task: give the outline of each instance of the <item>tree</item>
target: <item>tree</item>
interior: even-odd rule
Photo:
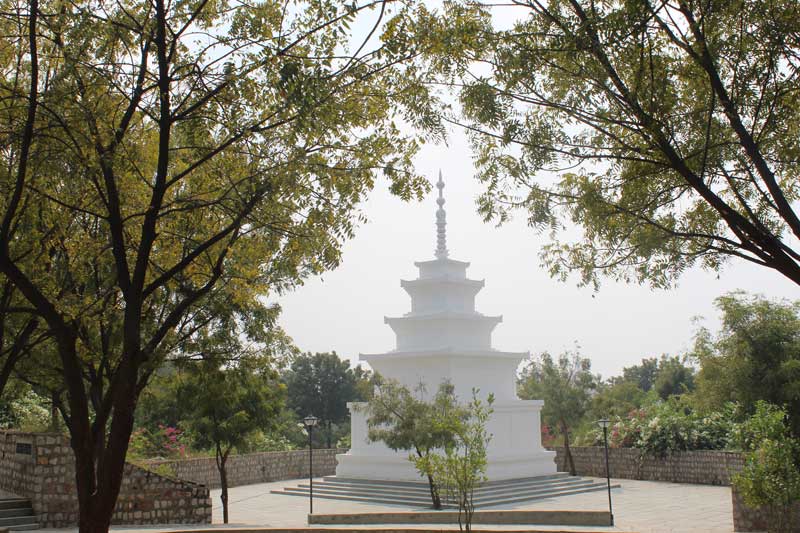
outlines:
[[[326,429],[327,448],[332,448],[332,426],[348,420],[349,414],[347,407],[348,402],[360,400],[356,374],[350,367],[348,362],[341,359],[336,353],[328,353],[304,354],[295,358],[289,371],[285,373],[284,378],[287,388],[287,404],[299,418],[312,414],[318,417]]]
[[[694,378],[695,372],[693,368],[684,364],[684,363],[678,356],[672,357],[662,356],[657,375],[653,388],[661,399],[665,400],[671,396],[679,395],[690,392],[694,389]]]
[[[46,367],[59,377],[65,393],[54,398],[66,423],[75,460],[80,533],[107,532],[118,494],[138,396],[163,360],[189,349],[196,331],[218,322],[212,310],[231,306],[230,320],[247,323],[252,315],[268,312],[258,298],[292,287],[309,275],[334,267],[360,216],[357,209],[381,170],[392,182],[392,190],[405,199],[419,194],[428,186],[411,169],[417,142],[400,134],[393,121],[400,112],[413,125],[436,128],[429,110],[430,96],[403,63],[418,52],[407,39],[400,19],[388,16],[388,0],[351,4],[330,1],[302,2],[287,9],[283,2],[241,3],[100,2],[91,0],[68,3],[3,0],[2,11],[0,166],[0,273],[15,287],[52,341],[54,357]],[[348,45],[348,25],[369,9],[377,11],[375,27],[364,44]],[[370,39],[382,24],[381,43]]]
[[[621,378],[611,378],[616,383],[631,382],[644,392],[655,390],[659,397],[664,400],[673,395],[677,395],[692,391],[694,387],[694,369],[686,364],[680,357],[663,354],[659,359],[654,357],[642,359],[641,364],[623,368],[623,374]]]
[[[219,362],[211,359],[188,365],[179,375],[180,384],[178,394],[181,403],[188,407],[187,418],[181,422],[192,431],[196,443],[214,450],[215,458],[220,477],[223,522],[227,524],[229,519],[228,504],[228,484],[226,466],[231,451],[246,444],[248,437],[260,430],[269,430],[277,418],[285,398],[285,389],[279,382],[279,375],[271,366],[270,362],[260,358],[247,358],[238,360],[234,366],[222,367]]]
[[[447,427],[453,435],[453,439],[445,445],[443,450],[434,451],[427,461],[435,476],[455,500],[458,507],[458,519],[460,530],[470,532],[475,509],[474,502],[474,490],[482,483],[486,481],[487,447],[492,437],[486,430],[487,422],[493,411],[492,406],[495,397],[490,394],[485,403],[477,397],[477,390],[473,389],[472,401],[454,412],[437,411],[437,424]]]
[[[415,390],[416,396],[407,388],[392,380],[376,376],[375,392],[364,408],[367,415],[368,439],[372,442],[381,441],[394,451],[410,451],[410,459],[422,476],[427,478],[434,509],[441,509],[441,483],[436,479],[431,459],[437,449],[443,449],[452,444],[454,437],[452,425],[442,423],[443,420],[462,418],[463,414],[456,401],[452,384],[445,382],[441,383],[432,401],[425,401],[425,388],[422,384]]]
[[[739,402],[746,413],[753,413],[759,400],[787,407],[790,426],[795,436],[800,436],[800,302],[772,301],[760,296],[751,296],[739,291],[716,299],[716,305],[722,314],[722,329],[716,336],[703,327],[696,335],[693,356],[699,361],[700,369],[695,381],[697,389],[692,399],[701,407],[708,410],[717,409],[729,401]]]
[[[800,218],[796,212],[800,110],[796,104],[800,77],[800,7],[794,0],[721,2],[689,0],[662,1],[516,0],[511,3],[517,21],[509,29],[493,29],[491,15],[509,5],[465,1],[448,3],[443,13],[422,18],[419,35],[431,40],[431,66],[438,72],[444,71],[460,89],[463,116],[452,118],[471,132],[479,178],[486,186],[478,204],[483,217],[501,222],[520,208],[537,231],[551,230],[557,237],[541,254],[552,275],[563,277],[577,271],[583,284],[597,284],[600,274],[665,287],[694,264],[716,272],[731,257],[771,269],[800,285]],[[575,241],[573,227],[583,228]],[[570,230],[559,239],[560,229]]]
[[[641,407],[644,402],[646,397],[646,393],[630,381],[621,380],[617,382],[598,384],[597,393],[591,399],[590,406],[588,413],[593,420],[599,420],[603,418],[620,417],[626,417],[633,411]]]
[[[2,398],[8,383],[19,363],[38,345],[47,341],[49,336],[46,330],[42,331],[39,318],[25,309],[24,301],[13,285],[7,279],[0,290],[0,398]]]
[[[547,352],[529,360],[519,379],[519,397],[523,399],[544,399],[542,414],[544,423],[559,430],[563,439],[567,463],[571,475],[576,475],[576,470],[570,448],[570,433],[573,427],[580,422],[589,408],[591,393],[597,386],[598,378],[591,373],[591,363],[588,358],[584,358],[576,351],[568,351],[561,354],[556,362]]]
[[[641,364],[623,368],[622,381],[631,382],[642,391],[647,392],[653,388],[658,374],[659,364],[657,357],[642,358]]]

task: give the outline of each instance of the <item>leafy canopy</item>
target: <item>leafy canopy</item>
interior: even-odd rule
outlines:
[[[759,296],[749,296],[739,291],[716,299],[716,304],[722,315],[722,329],[716,336],[703,327],[696,336],[693,355],[699,361],[700,369],[696,379],[697,389],[693,399],[705,408],[715,408],[729,401],[737,401],[749,413],[753,413],[759,400],[787,407],[791,429],[795,435],[800,435],[800,302],[775,301]]]
[[[341,359],[334,351],[330,353],[303,354],[298,356],[292,361],[290,369],[284,373],[283,378],[287,387],[287,405],[294,410],[299,418],[312,414],[325,422],[339,423],[345,421],[349,415],[347,402],[362,400],[358,386],[359,377],[346,360]]]
[[[430,41],[429,66],[459,88],[462,114],[451,117],[470,131],[479,179],[486,185],[478,206],[485,219],[503,222],[519,209],[536,231],[549,231],[554,241],[543,249],[542,258],[556,278],[576,272],[582,284],[597,285],[601,275],[665,288],[693,264],[715,271],[732,256],[766,267],[800,284],[800,218],[797,213],[800,143],[800,108],[797,104],[800,72],[800,6],[793,0],[758,1],[534,0],[495,4],[465,1],[446,2],[443,12],[422,20],[419,35]],[[493,24],[503,16],[514,17],[510,28]]]
[[[549,353],[543,353],[539,356],[530,360],[520,375],[518,395],[523,399],[540,399],[545,401],[542,413],[543,422],[562,431],[568,430],[580,422],[589,407],[592,393],[596,388],[598,379],[591,371],[591,361],[583,357],[576,351],[562,353],[555,361]]]

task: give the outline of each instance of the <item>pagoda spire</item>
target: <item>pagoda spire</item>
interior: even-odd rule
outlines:
[[[446,213],[443,207],[445,203],[445,200],[443,196],[443,189],[445,185],[442,176],[441,170],[439,170],[439,179],[436,185],[439,192],[437,203],[439,207],[436,212],[437,240],[437,247],[435,253],[435,257],[440,260],[447,259],[448,255],[448,252],[446,244]]]

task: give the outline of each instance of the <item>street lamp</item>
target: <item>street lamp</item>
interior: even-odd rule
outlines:
[[[309,509],[309,514],[313,514],[313,465],[312,442],[313,429],[317,424],[319,420],[318,418],[312,415],[308,415],[303,419],[303,423],[307,431],[309,447],[309,486],[310,492]]]
[[[608,500],[609,506],[610,522],[610,526],[614,526],[614,519],[612,507],[609,464],[608,437],[608,427],[610,423],[609,419],[603,418],[597,422],[603,430],[605,453],[605,459],[607,483]]]

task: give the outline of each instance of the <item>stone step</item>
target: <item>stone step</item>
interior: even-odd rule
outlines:
[[[479,504],[476,501],[476,508],[485,508],[500,505],[525,502],[605,490],[605,485],[597,484],[592,486],[560,491],[554,491],[543,494],[521,494],[511,497],[486,501]],[[416,500],[412,501],[395,498],[376,496],[362,496],[343,494],[319,494],[315,489],[314,498],[349,501],[407,507],[431,508],[430,499],[423,502]],[[308,498],[308,491],[284,491],[274,490],[273,493],[286,495],[297,496]],[[446,509],[453,506],[445,505]],[[619,484],[611,487],[618,488]]]
[[[401,492],[429,492],[428,482],[391,481],[387,480],[374,480],[351,478],[324,477],[322,481],[318,481],[315,485],[340,486],[356,489],[369,487],[370,490],[391,490]],[[570,482],[580,478],[562,473],[556,475],[522,478],[511,480],[501,480],[480,485],[477,490],[484,492],[510,490],[523,486],[528,486]],[[306,483],[300,486],[308,486]]]
[[[0,529],[15,531],[24,530],[35,530],[40,528],[38,521],[38,517],[34,515],[31,503],[29,499],[19,498],[5,498],[0,500]]]
[[[576,486],[582,486],[588,484],[592,484],[597,482],[577,477],[561,481],[545,483],[530,483],[511,486],[505,486],[485,488],[483,486],[475,491],[476,497],[500,497],[508,494],[512,494],[521,492],[536,491],[558,490],[567,489]]]
[[[31,507],[31,503],[29,499],[19,498],[5,498],[0,500],[0,509],[11,509],[16,508]]]
[[[328,492],[335,491],[342,494],[350,494],[368,496],[377,495],[384,496],[429,499],[431,494],[427,485],[422,488],[394,487],[385,484],[373,486],[365,484],[352,484],[320,482],[314,485],[315,492],[324,491]],[[568,479],[554,480],[547,482],[532,482],[509,485],[482,486],[475,491],[476,501],[510,495],[515,495],[522,492],[556,490],[562,490],[573,487],[584,486],[595,482],[576,477]],[[297,488],[307,493],[309,484],[300,484]]]
[[[400,501],[396,499],[376,497],[368,497],[348,495],[322,494],[318,494],[315,490],[314,497],[318,498],[366,503],[370,503],[382,505],[390,505],[406,507],[420,507],[431,508],[430,499],[423,504],[414,502]],[[272,493],[293,496],[298,496],[308,498],[308,492],[298,492],[286,490],[273,490]]]
[[[404,495],[400,494],[369,492],[371,491],[353,491],[319,488],[315,487],[313,492],[315,497],[325,495],[347,496],[373,498],[379,498],[391,501],[424,505],[431,502],[430,496]],[[282,490],[295,494],[308,496],[309,492],[307,488],[289,487]]]
[[[37,523],[31,523],[27,524],[22,524],[11,526],[7,528],[11,531],[19,531],[36,530],[40,529],[40,525]]]
[[[10,517],[0,518],[0,527],[6,527],[9,529],[15,529],[15,526],[24,525],[34,524],[37,520],[35,516],[18,516],[14,517]]]
[[[394,487],[406,487],[417,488],[421,487],[427,489],[428,485],[425,481],[406,481],[378,480],[359,478],[352,478],[333,476],[324,476],[322,482],[329,483],[364,484],[371,485],[386,485]],[[481,485],[481,487],[491,487],[507,485],[513,485],[530,482],[537,481],[541,482],[551,480],[555,480],[574,477],[565,472],[560,472],[548,475],[504,480],[489,481]]]
[[[427,485],[418,488],[404,487],[402,486],[394,487],[384,484],[379,485],[357,484],[334,483],[318,482],[313,484],[315,492],[319,488],[336,489],[346,491],[364,491],[380,493],[405,494],[413,496],[418,495],[429,495],[430,491]],[[308,489],[309,483],[302,483],[296,486],[299,488]]]
[[[505,487],[492,487],[496,490],[476,493],[474,500],[476,507],[484,508],[499,505],[516,503],[597,491],[606,490],[607,484],[579,478],[571,478],[567,481],[562,478],[556,482],[522,484],[515,487],[507,483]],[[354,487],[343,484],[321,482],[314,485],[314,496],[326,499],[345,500],[379,504],[421,507],[431,507],[429,493],[419,493],[415,491],[404,490],[392,491],[387,482],[382,483],[380,490],[365,483],[358,484]],[[309,496],[308,485],[297,487],[288,487],[282,490],[273,490],[272,493],[305,497]],[[613,484],[612,489],[620,486]]]
[[[564,491],[581,489],[601,485],[588,480],[579,480],[575,482],[560,484],[553,486],[537,486],[513,490],[508,490],[498,493],[485,493],[477,491],[474,498],[475,504],[502,500],[518,497],[522,495],[529,496],[538,496],[556,492],[560,493]],[[373,490],[363,489],[357,490],[335,487],[321,486],[317,485],[314,489],[315,494],[351,495],[361,497],[380,497],[397,501],[403,501],[411,503],[425,503],[430,501],[429,492],[417,494],[402,493],[389,490]],[[308,485],[297,487],[288,488],[284,490],[308,494]]]
[[[504,498],[500,498],[480,503],[476,502],[476,506],[480,505],[480,509],[493,506],[527,502],[559,497],[607,490],[606,485],[597,483],[589,486],[546,493],[534,494],[522,494],[515,496],[509,496]],[[619,488],[621,485],[612,485],[612,488]]]

